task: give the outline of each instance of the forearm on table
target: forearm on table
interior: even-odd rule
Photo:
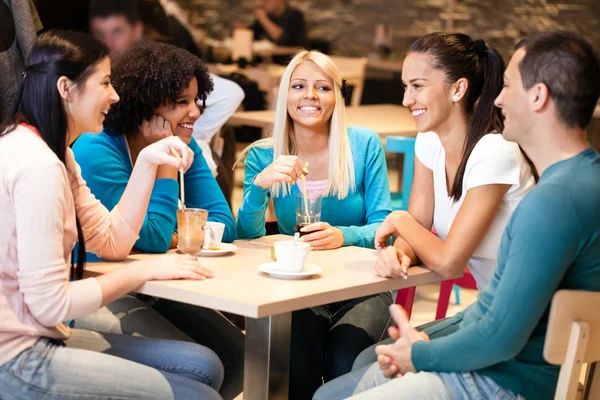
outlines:
[[[446,278],[450,278],[455,276],[463,270],[464,266],[468,260],[462,260],[461,254],[435,235],[428,229],[424,228],[418,221],[408,214],[399,221],[395,221],[395,228],[399,234],[398,237],[404,240],[412,250],[415,256],[430,269]]]
[[[102,306],[110,303],[120,297],[134,290],[149,280],[149,271],[134,265],[132,266],[128,266],[109,273],[98,276],[96,278],[100,286],[102,293]]]
[[[412,248],[408,243],[408,242],[401,237],[397,237],[394,242],[393,244],[396,248],[400,250],[407,256],[411,259],[411,265],[415,265],[420,264],[422,263],[420,259],[416,254]]]

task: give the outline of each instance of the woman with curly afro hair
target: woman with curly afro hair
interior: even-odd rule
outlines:
[[[162,138],[174,135],[182,139],[195,154],[194,162],[185,175],[185,206],[209,210],[208,220],[225,224],[223,241],[230,242],[235,239],[235,229],[233,217],[223,194],[202,155],[202,151],[192,136],[193,125],[201,113],[197,101],[201,104],[214,87],[203,63],[189,52],[164,43],[144,41],[128,49],[114,61],[111,81],[121,100],[113,105],[107,115],[102,134],[83,134],[74,145],[73,149],[83,176],[92,192],[107,208],[112,209],[122,195],[141,150]],[[106,307],[84,319],[75,322],[78,327],[102,331],[114,331],[145,336],[193,341],[211,348],[221,359],[225,367],[225,378],[221,393],[225,399],[234,397],[242,391],[244,335],[221,314],[215,311],[163,299],[153,300],[151,304],[130,296],[117,300]],[[177,246],[176,219],[179,197],[178,171],[172,167],[160,166],[158,170],[147,213],[135,247],[144,252],[161,253]]]

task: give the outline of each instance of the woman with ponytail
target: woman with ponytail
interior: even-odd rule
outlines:
[[[411,265],[422,264],[443,276],[449,278],[460,274],[467,264],[481,291],[491,281],[502,235],[510,217],[523,197],[532,189],[535,183],[534,171],[516,143],[505,140],[502,135],[503,121],[502,112],[493,105],[503,86],[504,63],[498,52],[481,40],[472,40],[468,35],[452,33],[431,33],[412,44],[403,65],[402,80],[406,87],[403,104],[411,110],[419,132],[415,145],[415,170],[408,211],[395,211],[388,216],[377,230],[375,243],[380,252],[374,268],[377,275],[384,277],[402,277]],[[351,396],[366,371],[377,359],[374,345],[363,351],[356,359],[351,372],[323,386],[315,395],[315,399],[339,399]],[[443,320],[420,328],[432,338],[451,329]],[[395,337],[378,344],[393,344]],[[393,246],[386,246],[393,235]],[[437,235],[431,233],[432,226]]]
[[[503,88],[504,63],[498,52],[481,40],[473,40],[465,34],[433,33],[419,39],[411,46],[403,67],[403,81],[406,86],[403,104],[411,110],[419,132],[415,146],[415,172],[408,211],[397,211],[389,215],[376,232],[376,247],[381,250],[375,265],[375,272],[382,277],[402,276],[410,265],[423,264],[445,277],[457,276],[467,264],[480,290],[490,282],[496,262],[496,256],[503,231],[510,217],[520,201],[534,185],[534,171],[516,143],[505,140],[502,135],[503,119],[500,109],[494,107],[494,101]],[[386,247],[391,235],[395,238],[394,246]],[[432,226],[438,236],[430,234]]]
[[[10,117],[0,127],[0,220],[3,226],[0,237],[0,398],[9,399],[121,398],[168,399],[192,398],[219,399],[218,391],[223,375],[223,365],[213,352],[197,344],[73,330],[64,322],[88,314],[150,280],[203,279],[213,275],[197,264],[165,262],[141,266],[133,262],[122,269],[94,278],[82,279],[86,250],[112,260],[126,258],[136,240],[145,215],[158,166],[165,165],[188,169],[193,160],[193,153],[178,137],[171,137],[155,142],[141,151],[126,189],[117,205],[110,211],[94,198],[81,176],[80,170],[69,147],[83,131],[100,132],[109,107],[120,99],[110,83],[110,63],[107,50],[99,42],[84,34],[51,31],[41,36],[33,46]],[[76,240],[79,244],[77,268],[69,274],[69,265]]]

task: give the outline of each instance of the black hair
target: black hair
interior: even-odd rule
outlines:
[[[144,120],[150,120],[157,107],[175,102],[194,77],[198,84],[198,99],[204,102],[207,96],[213,89],[213,84],[206,67],[197,57],[184,50],[168,44],[152,41],[141,41],[128,49],[115,59],[112,68],[112,84],[120,97],[120,101],[112,106],[104,124],[107,133],[112,135],[136,133]]]
[[[21,83],[8,118],[0,127],[0,136],[8,134],[20,123],[26,123],[33,126],[62,163],[67,167],[66,160],[68,127],[67,118],[57,86],[57,82],[60,77],[65,76],[75,83],[78,89],[83,89],[87,79],[93,72],[98,63],[108,56],[108,50],[99,42],[87,34],[64,31],[49,31],[40,36],[33,46],[28,59]],[[85,244],[82,230],[78,218],[76,217],[78,240],[77,268],[74,268],[72,257],[71,278],[81,279],[83,275],[83,268],[85,261]]]
[[[547,86],[557,111],[558,119],[567,127],[578,127],[585,130],[591,119],[600,94],[600,66],[598,57],[593,48],[584,38],[576,34],[562,31],[552,31],[533,34],[520,41],[514,50],[524,47],[526,52],[524,57],[521,61],[519,67],[524,89],[530,89],[535,83],[542,83]]]
[[[141,21],[141,16],[139,6],[137,0],[91,0],[89,6],[89,19],[98,18],[107,18],[113,16],[123,16],[129,23],[133,24]]]
[[[466,78],[468,82],[468,87],[466,95],[466,110],[469,120],[462,158],[456,173],[450,193],[450,197],[456,202],[462,195],[462,187],[465,170],[468,159],[475,146],[482,137],[489,133],[501,133],[503,129],[503,121],[501,111],[494,106],[494,100],[502,90],[505,65],[501,55],[493,48],[485,44],[484,40],[473,40],[465,34],[437,32],[423,36],[411,45],[409,52],[419,53],[430,55],[433,59],[433,68],[442,71],[446,76],[447,82],[453,83],[462,78]]]

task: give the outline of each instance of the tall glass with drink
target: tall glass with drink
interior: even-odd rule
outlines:
[[[203,209],[191,208],[186,208],[177,210],[178,242],[178,248],[182,253],[194,256],[200,252],[205,242],[205,236],[209,229],[212,234],[212,229],[207,225],[208,211]]]
[[[300,233],[301,237],[306,233],[299,230],[303,227],[316,222],[320,222],[321,212],[322,196],[315,196],[298,194],[296,198],[296,225],[294,230]]]

